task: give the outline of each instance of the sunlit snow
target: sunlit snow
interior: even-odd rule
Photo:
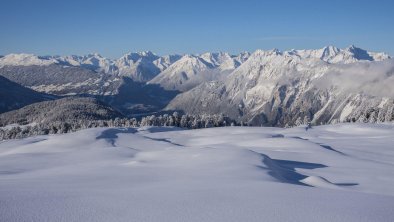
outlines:
[[[340,124],[328,126],[321,126],[308,129],[301,127],[287,129],[255,127],[231,127],[194,130],[183,130],[176,128],[96,128],[63,135],[40,136],[17,140],[0,142],[0,221],[391,221],[394,217],[394,124]]]

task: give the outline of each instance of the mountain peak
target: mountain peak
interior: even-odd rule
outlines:
[[[267,50],[257,49],[253,54],[252,52],[251,56],[257,56],[261,57],[268,56],[275,56],[282,55],[282,53],[279,49],[273,48],[275,49]]]
[[[351,45],[344,50],[352,54],[355,59],[360,60],[364,60],[373,61],[374,59],[368,51],[357,47],[353,45]]]
[[[95,53],[91,53],[87,54],[87,57],[104,57],[102,56],[97,52],[93,52]]]
[[[337,47],[332,45],[329,45],[322,48],[322,49],[326,51],[332,51],[339,52],[341,49]]]
[[[160,57],[150,51],[143,51],[141,52],[130,52],[122,56],[119,60],[125,60],[129,61],[132,60],[133,62],[134,63],[141,59],[148,60],[152,62]]]
[[[334,46],[331,45],[327,46],[326,46],[320,50],[322,51],[321,54],[320,59],[324,60],[334,56],[338,55],[339,52],[340,54],[341,49],[338,48]]]
[[[346,48],[349,49],[355,49],[359,47],[357,47],[353,44],[351,44],[351,45]]]
[[[140,56],[147,57],[156,57],[157,55],[151,51],[147,50],[149,51],[145,51],[137,52],[137,54],[139,54]]]

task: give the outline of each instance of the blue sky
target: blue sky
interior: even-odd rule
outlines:
[[[308,48],[320,48],[326,45],[345,47],[352,44],[373,51],[385,51],[394,56],[394,0],[371,1],[358,0],[350,1],[290,0],[286,1],[230,0],[169,0],[165,1],[151,0],[128,1],[124,0],[69,0],[65,1],[49,0],[0,0],[0,54],[25,52],[41,55],[54,55],[85,54],[98,51],[102,55],[114,58],[130,51],[150,50],[162,55],[173,53],[200,53],[208,51],[226,51],[231,53],[277,48],[282,50]]]

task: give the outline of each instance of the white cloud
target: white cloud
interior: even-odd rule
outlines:
[[[315,85],[318,87],[329,88],[335,86],[339,90],[346,93],[363,93],[371,96],[388,97],[394,98],[394,58],[379,62],[364,62],[342,65],[334,65],[334,69],[319,80],[315,81]]]

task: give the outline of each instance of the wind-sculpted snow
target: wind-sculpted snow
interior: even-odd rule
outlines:
[[[298,127],[289,129],[275,128],[228,127],[197,130],[184,130],[168,127],[120,128],[100,128],[85,130],[70,134],[32,137],[20,140],[11,140],[0,143],[0,221],[7,221],[265,221],[391,221],[394,216],[392,209],[394,202],[394,157],[393,153],[394,129],[393,124],[338,124],[310,128]],[[323,148],[322,144],[332,149]]]

